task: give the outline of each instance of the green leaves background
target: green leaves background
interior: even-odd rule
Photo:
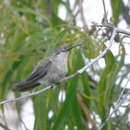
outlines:
[[[69,16],[71,16],[73,12],[70,7],[69,1],[55,0],[57,1],[47,0],[13,0],[9,4],[5,4],[1,1],[0,8],[1,13],[0,18],[0,101],[5,100],[8,93],[18,82],[22,80],[28,76],[39,59],[46,57],[52,52],[54,48],[63,46],[64,47],[68,47],[79,43],[83,44],[82,50],[85,56],[90,60],[97,57],[103,49],[104,45],[104,39],[97,40],[93,38],[76,25],[71,25],[68,20],[64,21],[58,16],[58,9],[60,5],[64,6]],[[74,78],[69,80],[65,83],[63,85],[59,86],[53,90],[50,90],[42,94],[32,97],[35,120],[34,126],[34,130],[60,130],[65,129],[66,124],[70,130],[72,130],[75,128],[82,130],[89,129],[89,123],[91,123],[93,129],[97,129],[98,124],[96,118],[92,118],[96,113],[103,122],[107,117],[113,104],[117,99],[120,93],[120,87],[123,80],[125,78],[124,75],[119,75],[121,69],[124,65],[125,54],[126,54],[124,45],[120,40],[119,45],[119,54],[115,57],[112,52],[108,50],[107,54],[103,58],[105,62],[105,68],[97,72],[93,65],[90,69],[93,74],[84,73]],[[68,62],[69,64],[69,71],[68,76],[84,66],[84,62],[80,53],[78,49],[73,49],[70,54]],[[121,15],[121,8],[120,8],[122,1],[120,0],[120,5],[117,1],[111,0],[112,7],[114,20],[116,25],[120,22],[119,16]],[[64,103],[58,102],[58,98],[59,92],[64,88],[66,95],[66,99]],[[110,119],[104,129],[113,129],[117,127],[112,124]],[[53,117],[50,120],[48,117],[48,113],[51,109],[54,113]],[[20,114],[22,104],[18,103],[17,108],[18,114]],[[95,74],[98,74],[100,80],[96,81],[92,80]],[[119,77],[122,79],[117,85],[116,82]],[[22,94],[15,92],[16,97]],[[118,117],[115,117],[115,120],[118,120]],[[126,71],[126,75],[128,74]]]

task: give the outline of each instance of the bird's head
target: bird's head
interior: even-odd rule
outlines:
[[[66,53],[70,51],[74,48],[78,46],[80,46],[80,44],[76,45],[75,45],[65,49],[63,48],[56,48],[54,51],[53,55],[57,55],[61,53]]]

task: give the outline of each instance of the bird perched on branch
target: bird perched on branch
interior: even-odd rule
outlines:
[[[19,91],[25,91],[30,90],[42,84],[47,86],[52,85],[52,86],[57,83],[59,83],[61,79],[63,79],[68,71],[68,66],[67,62],[68,56],[68,52],[73,48],[78,46],[80,45],[76,45],[66,49],[61,48],[57,48],[48,58],[44,59],[41,60],[34,69],[31,75],[17,85],[16,85],[15,89]]]

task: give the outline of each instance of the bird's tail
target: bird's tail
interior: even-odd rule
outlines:
[[[17,85],[16,86],[13,90],[20,91],[25,91],[30,90],[38,86],[39,85],[41,84],[37,82],[32,83],[26,82],[28,81],[24,81],[22,82]]]

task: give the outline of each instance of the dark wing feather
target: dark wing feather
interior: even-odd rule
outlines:
[[[16,86],[16,89],[20,91],[24,91],[29,90],[41,84],[38,82],[38,81],[47,74],[48,69],[49,69],[51,64],[50,63],[52,62],[49,61],[44,63],[47,63],[44,65],[42,65],[38,67],[37,68],[26,80],[20,83]]]
[[[15,90],[21,91],[25,91],[30,90],[38,86],[39,85],[41,84],[37,82],[30,85],[29,83],[29,86],[26,82],[26,84],[22,83],[17,85],[14,89]]]

